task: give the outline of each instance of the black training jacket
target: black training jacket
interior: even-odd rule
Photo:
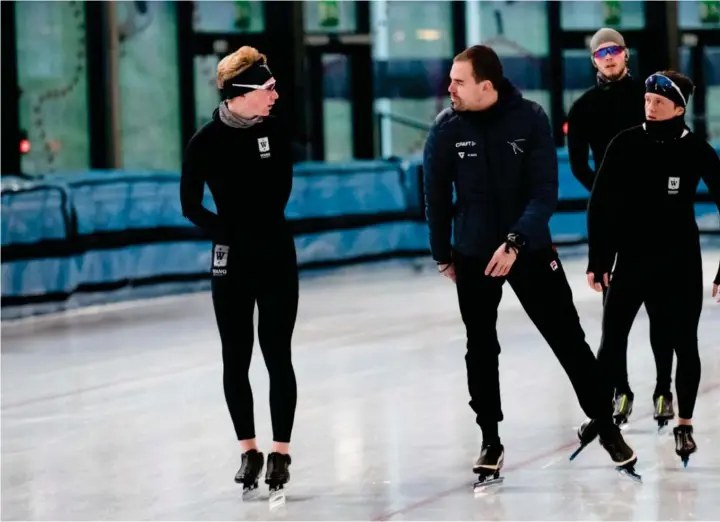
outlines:
[[[535,250],[551,246],[549,221],[557,205],[558,190],[557,154],[547,115],[537,103],[524,99],[519,92],[507,79],[499,89],[499,101],[486,111],[456,111],[447,108],[436,117],[426,141],[423,160],[425,204],[433,259],[442,263],[451,262],[451,247],[468,256],[485,256],[497,249],[510,232],[520,233],[527,241],[526,249]],[[450,240],[454,224],[454,242]],[[453,187],[457,200],[453,203]]]
[[[637,82],[628,75],[621,80],[613,82],[601,82],[584,93],[573,105],[569,112],[567,135],[568,152],[572,173],[587,190],[591,192],[596,173],[589,164],[589,151],[592,151],[596,168],[599,169],[609,142],[620,132],[644,122],[644,101],[645,89],[642,82]]]

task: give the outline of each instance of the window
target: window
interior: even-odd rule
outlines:
[[[265,29],[265,22],[263,1],[194,1],[193,28],[195,32],[212,33],[262,33]]]
[[[611,27],[619,30],[626,29],[642,29],[645,25],[644,1],[618,1],[604,0],[602,1],[567,1],[561,2],[561,27],[565,30],[583,30],[594,31],[602,27]]]
[[[195,128],[198,129],[211,120],[213,111],[218,107],[221,101],[221,94],[217,86],[217,66],[220,60],[219,55],[208,55],[204,56],[196,55],[194,58],[194,69],[195,117]]]
[[[42,174],[65,170],[80,170],[89,168],[89,134],[85,34],[85,16],[84,3],[75,1],[67,2],[44,1],[40,2],[16,2],[16,14],[20,127],[27,132],[31,147],[30,152],[22,157],[22,172],[29,174]]]
[[[305,31],[313,33],[354,32],[357,28],[356,5],[355,1],[344,0],[340,1],[332,0],[303,1]]]
[[[720,2],[714,1],[683,0],[677,3],[678,9],[678,24],[681,29],[715,29],[720,28]]]
[[[151,2],[117,2],[116,13],[120,42],[119,61],[121,132],[122,167],[126,169],[138,169],[179,170],[181,161],[180,113],[178,85],[178,74],[176,4],[171,1]]]
[[[550,94],[548,88],[550,82],[547,76],[549,46],[547,3],[543,1],[509,2],[502,1],[473,1],[467,3],[467,46],[479,44],[491,46],[501,58],[505,75],[522,92],[524,97],[540,104],[549,116],[550,112]]]
[[[453,53],[452,6],[449,2],[399,1],[380,0],[370,3],[373,40],[374,74],[376,99],[375,106],[380,118],[381,157],[421,154],[427,132],[426,127],[448,103],[447,89],[449,72]]]

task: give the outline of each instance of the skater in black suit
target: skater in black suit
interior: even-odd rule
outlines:
[[[181,200],[184,215],[212,239],[212,298],[222,346],[224,393],[242,454],[242,463],[235,480],[250,489],[254,488],[264,465],[264,457],[256,444],[252,393],[248,376],[254,341],[253,310],[258,307],[258,339],[270,379],[270,404],[274,443],[267,461],[266,482],[273,488],[289,481],[289,447],[297,400],[296,380],[291,357],[291,344],[298,306],[298,272],[294,240],[284,213],[291,191],[293,171],[289,139],[285,128],[271,112],[278,95],[276,83],[263,55],[252,47],[243,47],[221,60],[217,68],[217,81],[223,100],[210,121],[194,135],[185,152],[181,181]],[[204,184],[210,188],[217,210],[215,214],[203,206]]]
[[[620,133],[609,146],[592,191],[588,212],[589,251],[588,284],[600,292],[602,283],[609,286],[603,317],[603,334],[597,360],[607,372],[624,363],[623,345],[640,306],[646,304],[651,329],[659,330],[657,349],[666,352],[670,366],[659,371],[671,372],[672,352],[677,356],[676,385],[678,408],[678,425],[674,429],[677,453],[685,460],[697,447],[693,437],[692,420],[701,373],[697,334],[703,298],[702,263],[698,228],[695,218],[694,202],[699,181],[703,179],[720,210],[720,161],[714,149],[687,128],[684,119],[686,108],[694,87],[690,79],[675,71],[664,71],[652,75],[646,80],[645,123]],[[659,397],[656,412],[671,406],[673,396],[667,392]],[[660,424],[667,422],[667,417],[660,417]]]

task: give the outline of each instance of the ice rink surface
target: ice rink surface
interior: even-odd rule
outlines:
[[[479,453],[481,438],[469,407],[464,358],[464,335],[453,284],[434,272],[426,259],[419,263],[430,270],[416,270],[406,262],[353,268],[303,279],[293,358],[300,391],[292,447],[292,476],[284,509],[269,511],[265,485],[259,500],[244,503],[233,478],[241,459],[223,397],[219,342],[208,292],[129,303],[2,325],[2,518],[6,520],[578,520],[704,520],[720,518],[720,306],[709,297],[720,250],[704,251],[706,292],[699,336],[703,369],[694,428],[699,450],[685,470],[674,453],[671,430],[659,435],[651,414],[655,374],[645,310],[641,310],[630,337],[629,376],[636,395],[635,410],[625,435],[638,454],[642,485],[620,476],[596,442],[571,463],[567,459],[576,443],[575,429],[584,418],[569,383],[553,355],[506,285],[498,325],[501,344],[501,380],[505,417],[499,431],[506,449],[505,483],[493,493],[477,499],[472,493],[472,463]],[[584,258],[562,257],[591,346],[596,351],[600,336],[601,297],[585,286]],[[251,369],[259,443],[266,455],[271,447],[267,374],[257,345]]]

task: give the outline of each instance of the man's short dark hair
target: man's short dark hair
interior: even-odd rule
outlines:
[[[486,80],[490,81],[496,90],[501,86],[503,78],[503,68],[500,60],[498,56],[492,48],[484,45],[476,45],[466,49],[453,58],[455,62],[460,61],[469,61],[472,65],[474,78],[478,83]]]
[[[678,87],[681,91],[686,101],[689,101],[690,97],[694,92],[695,86],[693,82],[690,78],[679,72],[672,70],[665,70],[660,73],[673,81]]]

